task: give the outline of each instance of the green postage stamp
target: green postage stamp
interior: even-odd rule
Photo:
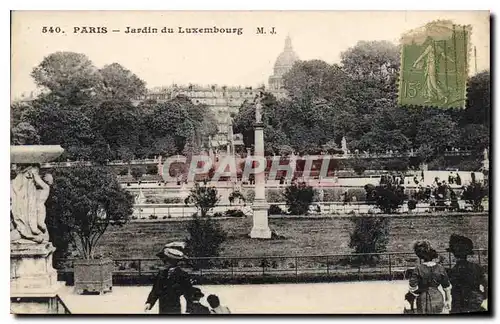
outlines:
[[[464,108],[466,99],[466,85],[467,81],[471,26],[456,25],[449,21],[434,21],[420,28],[412,30],[402,36],[401,41],[401,70],[399,82],[399,105],[406,105],[431,106],[443,108]]]

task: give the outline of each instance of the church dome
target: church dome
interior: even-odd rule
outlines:
[[[292,67],[295,62],[299,60],[298,56],[297,55],[293,50],[290,37],[287,37],[285,41],[285,46],[284,50],[278,57],[276,61],[274,66],[275,72],[275,74],[279,75],[280,73],[281,75],[280,70],[288,70]]]

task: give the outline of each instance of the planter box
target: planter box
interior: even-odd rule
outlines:
[[[76,292],[81,295],[84,291],[91,292],[97,292],[100,294],[112,290],[113,261],[109,259],[96,259],[94,260],[76,260],[74,263],[74,281]]]

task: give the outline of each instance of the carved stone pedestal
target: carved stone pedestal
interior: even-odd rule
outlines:
[[[265,200],[261,200],[257,201],[254,201],[253,207],[253,226],[250,235],[251,238],[270,239],[272,235],[271,231],[268,224],[268,209],[269,205],[267,204]]]
[[[52,255],[55,249],[51,243],[38,244],[31,242],[25,243],[11,243],[11,313],[20,314],[29,314],[60,313],[64,311],[58,301],[57,292],[65,284],[57,281],[57,272],[52,266]]]

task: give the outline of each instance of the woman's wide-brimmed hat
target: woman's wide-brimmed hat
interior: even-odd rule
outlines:
[[[173,242],[168,244],[167,244],[163,247],[161,251],[156,254],[157,257],[164,259],[179,260],[183,260],[187,258],[184,253],[185,246],[185,242]]]
[[[453,234],[450,237],[449,246],[450,247],[446,249],[446,251],[451,252],[456,255],[470,255],[474,254],[473,249],[473,244],[472,240],[464,236]]]
[[[425,240],[421,241],[417,241],[414,245],[414,251],[417,256],[421,259],[427,260],[431,260],[436,258],[439,256],[438,255],[435,249],[433,249],[429,241]]]

